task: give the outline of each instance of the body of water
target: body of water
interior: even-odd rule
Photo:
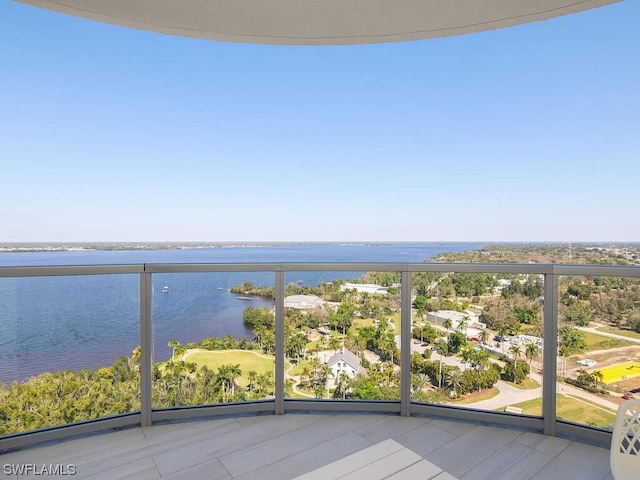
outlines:
[[[21,381],[40,372],[110,366],[119,356],[128,355],[139,343],[139,275],[99,275],[89,276],[0,278],[0,382]],[[171,263],[375,262],[415,263],[425,261],[443,252],[458,252],[482,248],[480,244],[394,244],[315,244],[117,251],[95,250],[0,253],[0,266],[87,265],[112,264]],[[167,360],[172,354],[167,342],[174,337],[184,344],[209,336],[253,337],[242,323],[242,313],[246,307],[272,306],[272,301],[258,298],[243,299],[230,292],[230,288],[245,281],[259,285],[274,286],[274,273],[256,272],[153,274],[154,361]],[[338,278],[356,278],[364,272],[293,272],[287,274],[286,281],[311,286]]]

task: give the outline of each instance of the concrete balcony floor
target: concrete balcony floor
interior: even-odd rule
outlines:
[[[157,425],[93,435],[7,453],[0,458],[3,467],[33,464],[39,469],[44,465],[74,464],[76,473],[72,478],[103,479],[238,479],[283,480],[290,479],[387,439],[393,439],[454,476],[466,480],[549,480],[573,478],[584,480],[611,480],[608,449],[525,431],[481,425],[476,423],[432,418],[361,414],[288,414],[281,416],[268,415],[224,418]],[[0,472],[2,478],[42,478],[42,475],[7,475],[5,470]]]

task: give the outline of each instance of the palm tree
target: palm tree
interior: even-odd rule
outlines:
[[[284,383],[284,397],[289,398],[293,397],[294,390],[293,389],[294,385],[294,381],[291,379],[286,379]]]
[[[598,389],[598,382],[603,382],[604,376],[600,370],[597,370],[591,373],[593,380],[594,378],[596,390]]]
[[[508,325],[508,330],[512,336],[515,336],[519,334],[522,329],[522,325],[519,321],[514,321]]]
[[[331,368],[328,364],[323,364],[320,371],[321,377],[321,382],[323,382],[325,386],[326,392],[326,397],[324,398],[328,398],[329,394],[329,376],[333,376],[333,372]]]
[[[171,347],[172,349],[172,363],[174,360],[176,347],[180,346],[180,342],[177,339],[173,338],[168,343],[168,347]]]
[[[267,331],[267,327],[264,325],[260,324],[255,326],[252,333],[255,335],[255,339],[257,340],[260,347],[261,348],[263,348],[263,338]]]
[[[235,392],[236,381],[235,381],[237,377],[241,376],[242,372],[239,364],[233,365],[229,364],[227,370],[227,374],[230,380],[229,384],[230,386],[230,396],[233,397]]]
[[[393,363],[394,357],[394,353],[397,348],[395,341],[392,335],[380,340],[379,345],[380,350],[386,355],[390,357],[391,363]]]
[[[473,351],[469,348],[464,348],[461,353],[463,362],[464,364],[465,362],[465,369],[467,369],[473,355]]]
[[[539,350],[538,346],[532,342],[528,342],[525,346],[525,356],[528,358],[529,362],[530,371],[529,372],[529,377],[531,377],[531,366],[533,358],[538,354]]]
[[[447,352],[448,354],[448,346],[447,344],[443,342],[439,342],[437,345],[437,352],[440,356],[439,367],[439,388],[442,388],[442,358]]]
[[[339,376],[335,395],[341,396],[343,400],[346,398],[346,394],[349,388],[350,380],[351,380],[349,376],[345,371],[341,371]]]
[[[299,360],[300,356],[303,355],[305,349],[308,341],[306,334],[298,332],[288,338],[288,350],[291,355],[295,355],[296,360]]]
[[[141,346],[137,346],[132,352],[132,354],[129,360],[129,367],[132,371],[133,370],[140,365],[141,353]]]
[[[583,333],[574,327],[565,326],[559,330],[559,355],[563,358],[562,373],[563,378],[565,374],[566,362],[566,357],[576,352],[586,348],[586,341]]]
[[[447,332],[449,332],[452,326],[452,322],[450,318],[446,318],[443,322],[443,324],[442,324],[447,330]]]
[[[259,392],[265,396],[266,396],[267,393],[269,388],[273,385],[273,382],[271,378],[271,374],[265,373],[259,376],[257,380],[257,384],[259,389]]]
[[[334,354],[337,354],[342,344],[341,340],[336,337],[331,337],[329,341],[329,348],[330,348],[334,350]]]
[[[368,370],[368,376],[374,381],[376,385],[382,384],[383,378],[382,366],[380,362],[376,362],[371,364]]]
[[[514,355],[516,362],[521,352],[521,350],[517,345],[513,345],[509,348],[509,352],[513,355]]]
[[[504,348],[505,346],[504,337],[507,333],[509,331],[509,327],[504,324],[499,327],[498,331],[499,335],[503,339],[501,343],[502,349],[502,353],[504,356]]]
[[[236,384],[235,379],[242,374],[239,364],[231,365],[233,364],[224,364],[217,368],[216,381],[220,386],[223,396],[223,402],[226,402],[230,399],[232,399],[235,392],[235,388]]]
[[[421,373],[419,374],[411,374],[412,391],[411,394],[412,398],[416,392],[420,391],[427,385],[431,382],[430,378],[427,374]]]
[[[256,371],[252,370],[247,373],[247,377],[249,382],[248,387],[248,391],[251,393],[254,387],[254,384],[258,377],[258,375]]]
[[[483,345],[486,345],[486,343],[489,337],[489,334],[486,329],[485,331],[484,329],[480,331],[479,336],[480,339]]]
[[[467,334],[467,329],[469,321],[469,317],[465,316],[458,322],[457,329],[459,331],[463,331],[464,329],[465,337]]]
[[[449,387],[451,387],[457,397],[457,391],[460,384],[462,380],[462,373],[459,369],[455,369],[450,371],[446,374],[446,382]]]

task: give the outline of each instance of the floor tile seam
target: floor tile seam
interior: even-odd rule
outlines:
[[[219,456],[214,456],[216,457],[207,458],[201,461],[194,462],[190,462],[188,466],[179,469],[174,471],[170,471],[163,475],[156,462],[156,458],[151,458],[158,471],[161,479],[162,478],[169,476],[175,475],[185,470],[190,469],[197,466],[215,461],[226,471],[230,478],[234,478],[224,465]]]
[[[298,426],[290,430],[286,430],[276,434],[272,436],[267,439],[263,439],[254,443],[246,446],[252,448],[266,441],[269,441],[290,435],[295,432],[298,432],[306,428],[309,428],[315,426],[319,423],[329,418],[335,418],[337,415],[322,415],[314,421],[310,423],[304,425]],[[227,452],[221,455],[221,457],[227,455],[234,453],[235,452]]]
[[[390,438],[396,440],[400,437],[404,435],[406,435],[413,432],[418,429],[423,427],[426,425],[431,423],[430,419],[429,421],[423,423],[415,426],[409,430],[406,430],[401,433],[397,434]]]
[[[190,439],[189,442],[179,446],[178,448],[191,448],[202,444],[206,444],[211,441],[211,436],[224,435],[231,433],[241,432],[246,428],[240,422],[235,422],[238,428],[227,431],[215,433],[213,432],[209,435],[196,440]],[[250,448],[265,441],[267,439],[257,440],[253,443],[245,443],[246,439],[242,437],[242,444],[243,448]],[[176,449],[172,446],[168,446],[163,451],[156,451],[152,453],[153,456],[166,454]],[[232,453],[237,450],[237,448],[232,450],[225,450],[219,453],[216,458]],[[277,435],[268,439],[275,438],[281,434]],[[155,448],[158,445],[154,445]]]
[[[567,449],[572,445],[575,443],[573,442],[569,441],[571,442],[566,443],[563,448],[559,449],[553,456],[553,458],[557,458]],[[559,438],[557,437],[552,437],[555,438]],[[542,453],[544,452],[539,452]]]
[[[158,478],[162,478],[162,475],[158,466],[155,460],[152,456],[149,457],[151,461],[152,462],[155,469],[158,474]]]
[[[313,422],[304,426],[280,433],[274,436],[258,440],[252,443],[248,444],[243,443],[242,446],[229,450],[222,451],[214,457],[197,462],[192,463],[189,467],[190,468],[216,459],[219,463],[230,476],[232,478],[234,478],[226,467],[223,461],[223,457],[237,453],[240,449],[245,450],[252,449],[265,442],[281,437],[305,427],[312,425],[318,422]],[[250,426],[245,427],[238,422],[240,429],[234,429],[233,432],[240,431]],[[166,451],[153,453],[152,457],[153,457],[167,453]],[[202,442],[206,442],[208,439],[203,439],[191,445],[192,446]],[[167,474],[173,474],[177,473],[173,471]],[[255,426],[257,424],[251,424],[251,426]],[[323,419],[318,419],[319,421]],[[155,464],[155,457],[154,462]]]
[[[82,475],[81,470],[78,466],[76,466],[77,472],[72,478],[83,479],[91,479],[91,477],[111,471],[115,469],[122,468],[128,465],[138,462],[142,461],[148,457],[151,461],[158,474],[158,477],[161,477],[161,475],[154,460],[151,456],[144,456],[122,463],[121,463],[116,466],[112,466],[109,468],[97,470],[87,475]]]
[[[445,442],[438,445],[427,452],[421,456],[426,460],[427,460],[425,456],[434,451],[440,448],[445,446],[451,442],[459,438],[459,436],[452,433],[433,424],[433,427],[440,429],[442,432],[453,435],[453,438]],[[415,428],[399,434],[390,438],[399,443],[405,448],[411,449],[411,446],[403,442],[402,437],[408,434],[412,433],[426,425],[426,423]]]
[[[462,477],[466,475],[479,465],[487,461],[491,458],[499,453],[499,450],[492,449],[491,454],[467,470],[466,470],[461,474],[457,477]],[[453,442],[459,439],[465,435],[480,427],[483,427],[483,425],[477,425],[460,435],[458,435],[448,443]],[[520,435],[504,444],[499,449],[505,448],[511,443],[515,441]],[[441,448],[447,444],[442,444],[444,445],[439,446],[437,450]],[[525,445],[520,445],[529,448]],[[530,455],[533,452],[529,452]],[[505,472],[505,469],[501,474]]]
[[[402,430],[402,432],[397,433],[387,437],[395,440],[399,437],[420,428],[426,424],[426,423],[430,423],[430,419],[429,422],[426,422],[419,425],[414,426],[409,430]],[[366,425],[358,428],[353,431],[367,440],[375,443],[375,441],[370,439],[366,437],[364,433],[359,432],[364,428],[371,428],[371,425]],[[374,424],[380,421],[384,421],[386,418],[386,416],[382,416],[382,418],[377,419]]]
[[[180,428],[167,432],[158,433],[151,435],[147,435],[144,430],[149,427],[136,427],[141,429],[145,439],[151,440],[159,437],[165,435],[169,435],[174,432],[178,431],[179,432],[187,428],[191,423],[199,425],[203,423],[209,423],[205,421],[203,422],[181,422],[171,423],[168,425],[175,425],[184,424],[184,426]],[[241,428],[245,428],[237,420],[236,418],[230,418],[218,423],[224,425],[229,423],[233,423],[237,424]],[[153,425],[150,427],[156,426],[160,427],[164,425],[160,424],[158,425]]]
[[[538,471],[542,469],[546,467],[555,457],[545,454],[536,450],[532,449],[532,451],[527,454],[522,460],[524,460],[533,455],[537,453],[543,455],[548,458],[544,464],[539,467]],[[520,477],[519,480],[529,480],[533,478],[537,472],[537,471],[532,471],[525,477]],[[515,466],[513,464],[511,467],[506,469],[497,477],[498,479],[512,468]]]
[[[270,437],[263,439],[258,442],[243,446],[242,450],[250,450],[258,448],[265,442],[271,442],[277,439],[286,437],[292,433],[297,432],[301,429],[315,425],[318,422],[313,422],[313,423]],[[220,462],[223,463],[225,457],[232,456],[240,451],[237,448],[232,451],[220,453],[218,457]],[[313,444],[315,445],[305,447],[304,449],[290,454],[280,459],[265,465],[270,465],[286,458],[288,458],[305,450],[316,447],[319,443]],[[341,436],[350,433],[356,433],[351,431],[343,433]],[[320,444],[324,443],[328,440],[324,440]],[[371,443],[370,441],[365,439],[367,442]],[[331,418],[335,416],[327,416]],[[324,420],[325,419],[320,419],[317,421]],[[338,436],[333,438],[339,438]]]
[[[152,458],[156,456],[165,454],[177,448],[191,447],[192,445],[196,445],[202,442],[206,442],[209,438],[202,438],[199,440],[195,441],[191,438],[186,438],[180,437],[182,443],[176,447],[176,445],[170,444],[172,442],[162,441],[158,441],[157,437],[140,439],[134,446],[135,448],[128,449],[120,454],[124,457],[130,457],[134,459],[126,463],[128,463],[148,457]],[[99,453],[95,453],[91,459],[91,462],[101,461],[99,460],[104,456]]]
[[[444,427],[440,426],[439,428],[441,428],[451,434],[456,436],[458,438],[473,431],[484,425],[474,423],[470,423],[471,427],[471,428],[468,429],[461,433],[456,432]]]
[[[223,424],[226,428],[220,430],[215,427],[207,429],[199,430],[196,432],[187,434],[185,441],[189,441],[179,448],[208,441],[212,435],[226,435],[233,432],[242,431],[245,427],[234,419],[234,422],[226,422]],[[160,441],[155,443],[154,446],[166,445],[167,439],[159,438]],[[177,436],[182,439],[185,439],[185,432],[180,432]],[[232,426],[234,428],[228,428]],[[157,439],[157,436],[153,437]],[[198,437],[200,438],[193,438]]]
[[[310,447],[289,454],[272,462],[264,464],[257,468],[256,469],[241,473],[239,476],[240,477],[248,475],[254,472],[259,472],[260,469],[285,461],[295,456],[300,454],[305,451],[315,449],[317,446],[332,440],[334,440],[350,434],[357,436],[365,442],[370,444],[369,447],[374,445],[374,443],[362,436],[356,433],[351,431],[352,432],[346,432],[339,436],[332,439],[325,440],[325,441]],[[228,473],[228,471],[226,467],[222,458],[218,458],[219,461]],[[339,460],[348,456],[349,455],[344,455],[344,456],[332,461],[331,463]],[[232,474],[230,478],[236,478]],[[255,478],[259,478],[259,474],[258,476]]]
[[[520,461],[522,461],[535,453],[542,453],[538,452],[532,448],[525,445],[519,444],[521,446],[528,449],[529,451],[517,461],[503,468],[497,475],[498,476],[502,475],[517,464]],[[463,473],[460,477],[463,477],[473,470],[481,465],[491,461],[491,459],[495,457],[499,454],[501,449],[509,446],[513,441],[503,446],[500,450],[494,450],[491,454],[468,470]],[[521,480],[527,480],[533,476],[532,473],[529,477],[520,479]],[[545,464],[545,465],[554,458],[549,456],[549,460]]]

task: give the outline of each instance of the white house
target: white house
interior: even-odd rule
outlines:
[[[360,293],[380,294],[385,295],[388,293],[388,288],[379,285],[371,284],[364,284],[346,283],[341,286],[341,291],[354,290]]]
[[[302,310],[309,310],[321,308],[325,305],[325,301],[319,297],[312,295],[293,295],[285,297],[284,302],[284,308],[292,308]]]
[[[354,378],[361,370],[360,364],[361,360],[356,354],[344,348],[342,351],[329,358],[327,365],[331,368],[334,384],[338,383],[340,376],[343,372],[351,378]]]

